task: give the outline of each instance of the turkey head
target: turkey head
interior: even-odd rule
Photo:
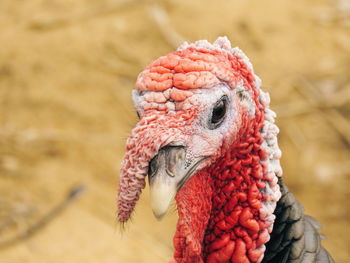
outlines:
[[[233,48],[226,37],[220,37],[212,44],[203,40],[191,44],[185,43],[176,51],[159,58],[149,65],[138,77],[133,94],[133,101],[140,119],[127,141],[125,158],[122,165],[119,189],[118,208],[118,221],[125,222],[129,219],[148,177],[151,196],[151,205],[154,214],[159,220],[165,215],[172,200],[176,200],[179,218],[174,239],[174,262],[234,262],[238,263],[259,262],[263,259],[266,244],[270,237],[275,217],[273,213],[281,195],[278,179],[282,173],[279,163],[281,153],[278,147],[276,137],[278,130],[274,123],[274,113],[268,108],[269,96],[260,89],[261,81],[254,73],[250,62],[240,49]]]

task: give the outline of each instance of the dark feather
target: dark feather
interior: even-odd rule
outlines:
[[[334,261],[326,250],[321,245],[321,236],[317,231],[320,227],[320,223],[310,216],[304,214],[302,205],[296,200],[294,196],[283,183],[280,178],[279,183],[282,192],[282,196],[277,205],[275,212],[276,218],[270,241],[266,245],[266,250],[264,258],[262,262],[267,263],[334,263]]]

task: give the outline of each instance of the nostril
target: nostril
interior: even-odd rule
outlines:
[[[157,166],[158,160],[158,153],[155,157],[154,155],[154,159],[153,157],[149,164],[148,172],[148,176],[152,177],[157,171],[158,169],[158,164]]]
[[[178,165],[183,166],[183,164],[185,157],[185,147],[183,146],[178,146],[169,145],[162,147],[157,154],[153,157],[149,163],[148,172],[149,179],[150,179],[158,173],[159,169],[165,172],[168,176],[173,177],[175,176],[177,168]]]

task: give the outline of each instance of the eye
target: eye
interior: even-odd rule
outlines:
[[[228,100],[227,96],[222,96],[219,101],[216,102],[212,111],[209,126],[210,129],[215,129],[219,127],[223,121],[226,115]]]

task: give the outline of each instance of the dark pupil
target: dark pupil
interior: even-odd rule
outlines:
[[[226,110],[226,104],[224,100],[221,100],[215,107],[213,110],[211,122],[214,124],[215,124],[221,121],[221,119],[225,116]]]

